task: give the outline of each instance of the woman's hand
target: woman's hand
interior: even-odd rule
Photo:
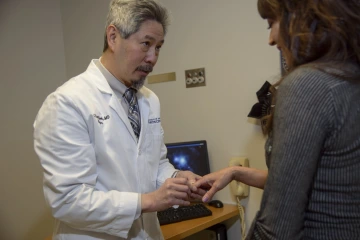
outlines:
[[[221,190],[222,189],[228,185],[234,178],[234,173],[236,170],[232,167],[228,167],[218,171],[204,176],[195,183],[194,184],[195,187],[200,188],[209,189],[207,193],[203,196],[202,201],[206,202],[210,201],[217,191]]]

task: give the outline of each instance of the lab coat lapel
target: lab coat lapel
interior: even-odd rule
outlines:
[[[149,112],[150,106],[148,101],[141,91],[139,94],[137,94],[141,117],[141,130],[139,140],[140,143],[143,143],[146,137],[147,128],[148,126]]]
[[[95,77],[93,82],[100,92],[104,94],[112,96],[110,98],[109,105],[116,113],[122,121],[123,121],[127,128],[134,141],[137,143],[137,139],[134,133],[127,115],[120,103],[117,97],[109,85],[107,81],[94,62],[94,60],[92,60],[87,70],[88,74],[90,74],[97,77]]]
[[[113,94],[110,100],[109,106],[113,109],[124,123],[126,126],[134,141],[137,143],[137,139],[135,135],[129,120],[128,117],[128,115],[123,108],[120,103],[115,94]]]

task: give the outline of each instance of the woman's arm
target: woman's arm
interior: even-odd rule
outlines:
[[[211,200],[215,193],[219,191],[225,187],[233,180],[239,181],[244,183],[247,185],[260,188],[264,187],[267,177],[267,171],[250,168],[238,166],[231,166],[210,174],[204,176],[199,180],[195,184],[196,187],[201,188],[199,187],[206,188],[210,188],[208,192],[203,196],[203,202],[207,202]]]
[[[234,170],[233,176],[234,174],[234,180],[238,181],[250,186],[255,187],[262,189],[264,188],[267,178],[268,174],[268,170],[261,170],[252,168],[237,166],[233,166]]]

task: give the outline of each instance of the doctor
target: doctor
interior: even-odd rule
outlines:
[[[36,118],[34,125],[34,146],[44,170],[44,191],[46,200],[56,221],[53,239],[72,240],[99,239],[163,239],[156,212],[174,205],[189,205],[188,197],[199,198],[205,193],[191,185],[200,177],[188,171],[178,171],[166,160],[166,148],[163,141],[163,130],[161,124],[159,99],[152,91],[143,86],[146,77],[156,64],[168,25],[168,14],[166,9],[154,0],[113,0],[110,4],[105,33],[104,51],[100,59],[92,60],[85,72],[71,79],[47,97]]]

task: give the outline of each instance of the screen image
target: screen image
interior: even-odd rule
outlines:
[[[208,153],[207,148],[206,141],[199,141],[195,142],[173,143],[166,144],[167,150],[167,157],[172,164],[173,164],[176,169],[183,170],[188,170],[193,172],[201,176],[205,175],[210,173],[209,164]]]

